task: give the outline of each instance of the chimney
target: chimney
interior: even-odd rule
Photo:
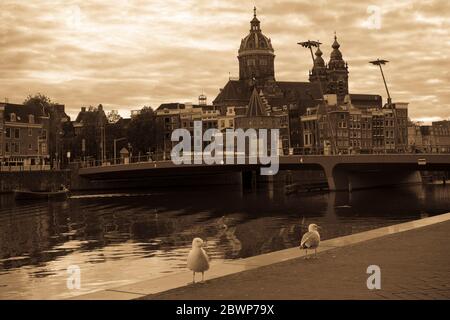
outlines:
[[[81,107],[81,112],[86,112],[86,107]]]

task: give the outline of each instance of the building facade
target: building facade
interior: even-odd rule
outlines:
[[[49,140],[50,118],[49,114],[43,109],[38,107],[7,103],[2,103],[0,106],[0,160],[2,168],[8,170],[41,170],[50,168]]]
[[[310,154],[356,154],[379,153],[403,153],[408,151],[408,120],[407,103],[395,103],[389,108],[377,108],[355,107],[351,100],[351,96],[347,95],[341,104],[338,96],[334,94],[325,94],[324,102],[313,108],[309,108],[306,115],[300,117],[302,127],[304,144],[303,153]]]

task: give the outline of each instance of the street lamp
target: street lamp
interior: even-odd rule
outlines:
[[[127,138],[124,137],[120,138],[114,139],[114,164],[116,164],[116,144],[118,141],[127,140],[125,139]]]
[[[312,61],[314,66],[315,61],[314,59],[314,55],[312,49],[313,47],[317,47],[318,48],[322,43],[318,42],[320,41],[315,41],[307,40],[309,41],[301,42],[296,43],[298,44],[305,48],[309,48],[310,50]],[[321,95],[323,101],[324,96],[322,86],[320,80],[319,82],[319,86]],[[313,69],[316,73],[317,78],[319,79],[319,75],[316,69],[313,68]]]
[[[368,62],[374,65],[378,65],[380,69],[383,80],[387,94],[387,102],[388,108],[392,108],[392,102],[391,98],[385,78],[382,66],[389,62],[389,61],[377,58],[377,60],[371,61]],[[399,133],[400,129],[398,128],[399,124],[397,118],[397,110],[393,110],[394,119],[395,123],[395,131],[397,136],[398,134],[400,144],[403,145],[403,141],[404,141],[402,134],[403,133]],[[403,149],[404,151],[404,146]]]
[[[381,59],[381,60],[377,58],[377,60],[372,61],[368,62],[374,65],[378,65],[380,69],[383,80],[385,87],[387,93],[388,99],[387,103],[390,108],[392,102],[391,98],[387,85],[383,71],[382,66],[389,62],[389,61]]]
[[[314,71],[317,78],[322,99],[323,102],[324,100],[324,94],[321,81],[320,80],[320,76],[316,68],[314,68],[315,64],[314,55],[312,49],[314,47],[320,48],[318,47],[322,44],[318,41],[313,41],[309,40],[304,42],[299,42],[298,44],[305,48],[309,48],[310,51],[313,64],[313,73]],[[325,111],[327,116],[327,122],[329,127],[331,131],[331,135],[332,145],[334,152],[336,152],[336,146],[334,141],[333,130],[330,119],[328,115],[328,109],[329,108],[325,107]],[[320,111],[318,107],[317,112]]]

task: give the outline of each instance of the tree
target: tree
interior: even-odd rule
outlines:
[[[120,120],[121,118],[117,110],[112,110],[107,114],[108,122],[112,124],[113,124]]]
[[[23,103],[23,104],[28,106],[32,106],[39,107],[47,112],[50,107],[54,105],[54,104],[49,97],[40,93],[38,93],[33,96],[29,94]]]
[[[143,107],[138,115],[133,117],[129,125],[127,132],[127,138],[133,149],[132,151],[135,156],[139,153],[146,154],[149,152],[155,152],[157,148],[162,146],[163,134],[162,126],[158,120],[156,114],[151,107]]]

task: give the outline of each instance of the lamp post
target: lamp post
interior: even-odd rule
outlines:
[[[387,94],[387,104],[388,108],[393,109],[392,101],[387,84],[382,67],[382,65],[384,65],[389,62],[389,61],[382,59],[377,58],[377,60],[371,61],[368,62],[379,67],[383,80],[384,84]],[[395,128],[395,132],[398,137],[399,144],[400,143],[403,147],[403,152],[405,151],[403,135],[401,131],[400,133],[399,125],[397,117],[397,110],[392,110],[394,117]]]
[[[312,49],[313,47],[317,47],[318,48],[322,43],[318,42],[320,41],[315,41],[307,40],[309,41],[302,42],[298,42],[298,44],[305,48],[309,48],[310,50],[312,61],[314,66],[315,61],[314,60],[314,55]],[[319,82],[319,86],[322,99],[322,101],[324,97],[323,90],[320,80]],[[313,67],[313,69],[316,73],[317,78],[319,78],[319,75],[315,69]]]
[[[313,72],[315,72],[318,82],[322,101],[324,101],[324,94],[321,81],[320,80],[320,76],[317,70],[317,69],[314,68],[315,64],[314,55],[312,49],[313,47],[317,47],[318,49],[321,44],[319,41],[313,41],[309,40],[304,42],[299,42],[298,44],[305,48],[309,48],[310,51],[313,64]],[[337,151],[336,145],[334,139],[333,129],[328,113],[328,109],[325,105],[325,110],[327,117],[327,122],[331,132],[332,147],[335,154]],[[317,111],[319,111],[319,108],[317,108]]]
[[[120,138],[114,139],[114,164],[116,164],[116,144],[118,141],[127,140],[125,139],[127,138],[124,137]]]
[[[390,108],[392,102],[390,94],[388,88],[385,78],[384,73],[382,67],[382,65],[384,65],[389,62],[389,61],[381,59],[381,60],[377,58],[377,60],[372,61],[368,62],[374,65],[378,65],[381,72],[381,73],[385,87],[387,94],[388,98],[387,103]]]

